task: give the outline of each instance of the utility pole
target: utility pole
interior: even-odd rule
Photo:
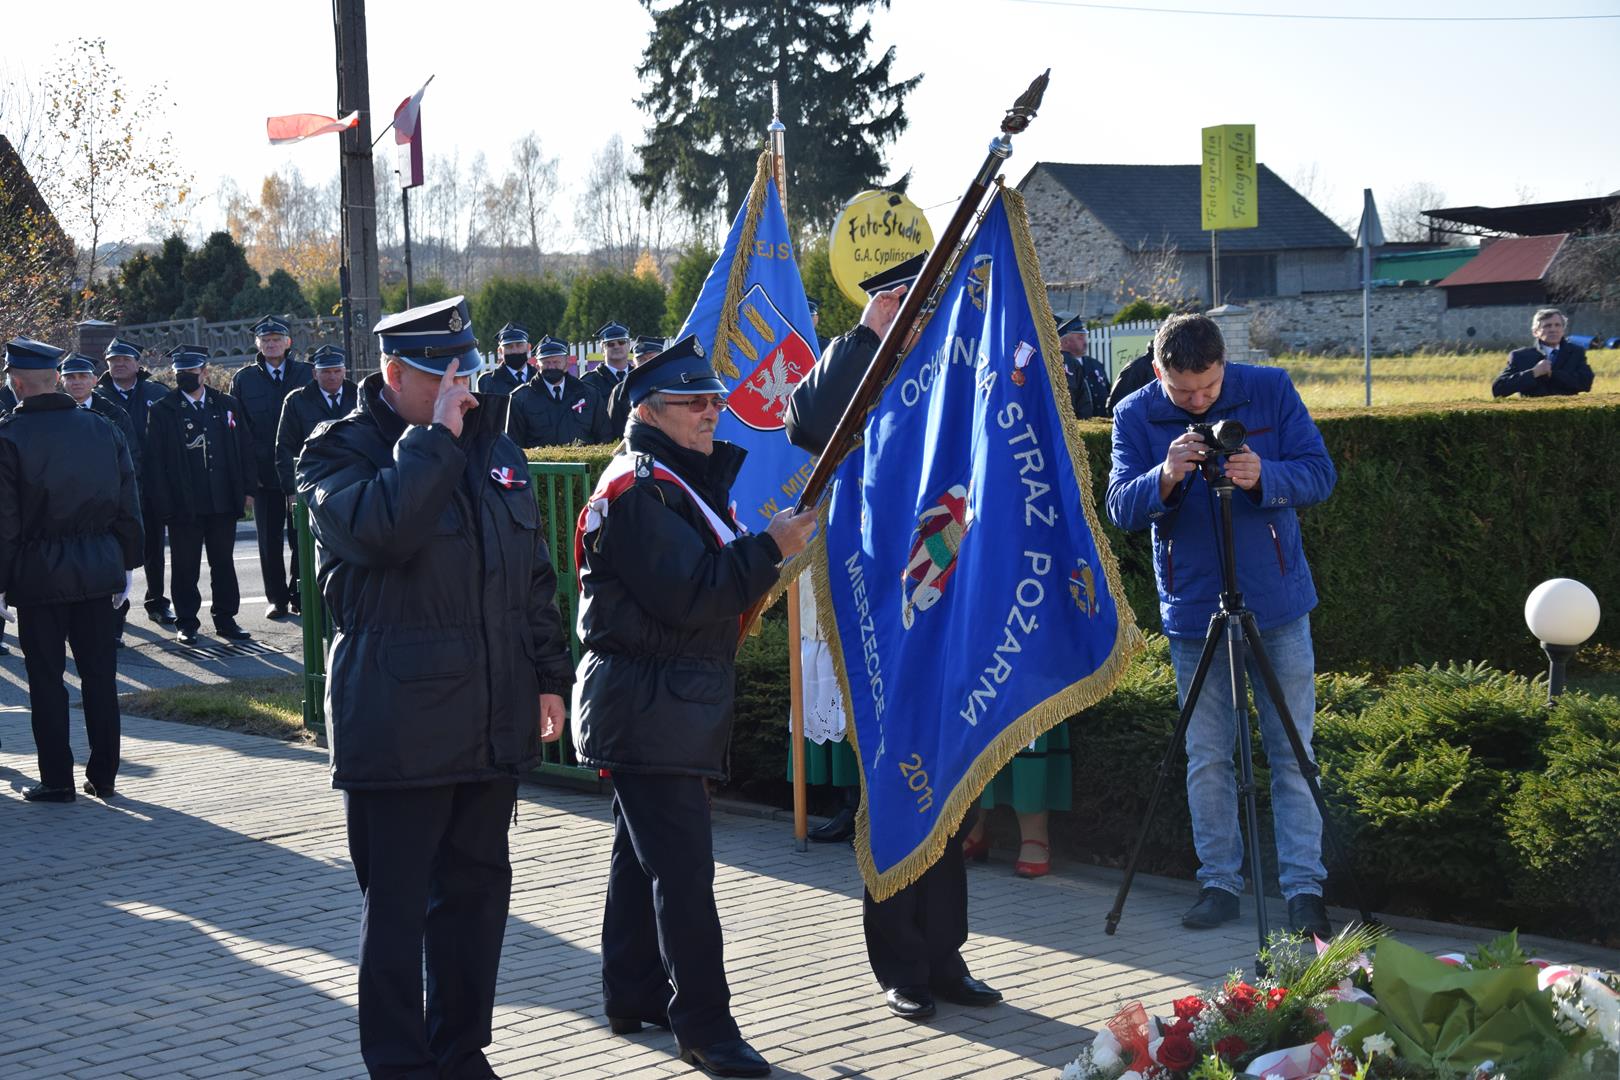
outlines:
[[[359,111],[359,125],[341,133],[341,167],[345,334],[351,371],[375,370],[379,364],[375,340],[369,330],[381,314],[380,277],[376,234],[375,189],[373,166],[365,7],[365,0],[334,0],[334,12],[338,67],[338,115]]]

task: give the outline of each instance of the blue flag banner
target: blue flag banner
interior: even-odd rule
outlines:
[[[769,181],[769,154],[763,154],[749,195],[733,223],[724,246],[677,338],[695,333],[728,389],[728,411],[722,415],[714,437],[740,445],[749,455],[733,488],[737,521],[754,531],[762,530],[777,511],[793,506],[812,469],[812,456],[790,444],[783,431],[783,415],[793,389],[816,362],[816,339],[786,220],[775,184]]]
[[[828,501],[824,548],[814,565],[818,610],[833,653],[861,769],[864,798],[857,820],[857,857],[869,891],[882,901],[916,879],[936,860],[988,782],[1024,745],[1107,694],[1141,641],[1098,521],[1086,454],[1069,408],[1056,335],[1019,195],[1004,189],[994,198],[923,329],[868,416],[861,443],[841,462]]]

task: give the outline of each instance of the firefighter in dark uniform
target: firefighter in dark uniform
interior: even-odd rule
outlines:
[[[538,351],[540,368],[529,381],[510,395],[507,435],[522,448],[606,443],[612,441],[607,406],[595,390],[567,372],[568,350],[566,344],[548,336],[539,343]]]
[[[439,1078],[494,1077],[482,1051],[492,1040],[492,1013],[512,876],[507,841],[519,778],[540,759],[541,743],[559,737],[573,675],[566,634],[555,604],[556,579],[523,455],[502,432],[508,398],[467,390],[480,362],[464,297],[396,314],[378,323],[383,369],[361,383],[357,409],[316,429],[297,461],[298,491],[310,507],[321,589],[334,626],[327,694],[333,785],[344,792],[349,848],[363,899],[359,961],[358,1018],[362,1056],[372,1076]],[[428,983],[424,1014],[424,951]]]
[[[762,535],[746,535],[731,516],[729,490],[747,454],[735,445],[713,440],[726,389],[691,335],[628,375],[632,413],[625,450],[604,473],[582,524],[580,632],[583,646],[572,723],[579,760],[613,772],[615,834],[604,915],[602,946],[604,1007],[614,1033],[630,1034],[646,1023],[672,1028],[683,1059],[722,1076],[764,1076],[771,1068],[742,1038],[729,1006],[720,923],[713,893],[714,864],[706,778],[723,779],[731,727],[738,619],[778,581],[778,563],[805,547],[815,513],[780,512]]]
[[[1108,418],[1111,414],[1107,403],[1110,388],[1106,372],[1100,362],[1087,354],[1087,332],[1084,318],[1059,316],[1057,330],[1062,354],[1062,363],[1070,397],[1072,411],[1077,419]]]
[[[325,344],[312,355],[310,361],[314,370],[314,381],[286,397],[277,431],[276,452],[278,478],[289,501],[296,499],[295,463],[306,439],[320,423],[347,415],[357,403],[357,386],[347,376],[345,351],[339,347]]]
[[[289,356],[291,338],[288,326],[278,318],[266,317],[253,327],[258,353],[254,362],[237,370],[230,382],[230,395],[236,398],[245,417],[253,453],[255,479],[247,494],[253,498],[261,570],[268,604],[264,617],[275,620],[297,612],[299,570],[296,539],[287,497],[280,485],[276,464],[276,437],[284,400],[290,394],[313,381],[312,366]]]
[[[630,407],[625,385],[621,382],[607,398],[608,421],[611,434],[610,442],[621,438],[629,419]],[[638,367],[651,361],[664,351],[666,342],[662,337],[640,336],[635,341],[633,366]]]
[[[1146,352],[1134,359],[1121,370],[1114,382],[1106,401],[1106,407],[1110,418],[1119,403],[1131,394],[1156,380],[1153,346],[1150,341]]]
[[[501,360],[478,377],[477,388],[479,393],[509,395],[525,384],[530,375],[529,366],[531,350],[529,333],[523,325],[509,322],[497,333],[497,352]]]
[[[966,874],[960,843],[970,827],[964,827],[962,834],[948,842],[941,857],[921,878],[880,904],[866,891],[863,900],[863,926],[869,961],[891,1011],[905,1019],[922,1020],[934,1016],[936,996],[960,1005],[988,1005],[1001,1001],[1002,994],[970,975],[959,952],[968,935]],[[898,311],[907,287],[916,279],[926,260],[926,251],[860,283],[871,297],[856,328],[834,341],[794,391],[784,416],[787,437],[796,445],[818,456],[824,449]]]
[[[130,448],[136,458],[145,448],[150,408],[170,393],[169,388],[151,378],[150,372],[141,366],[142,350],[135,344],[115,338],[105,349],[107,369],[96,384],[95,392],[127,412],[135,434],[135,444]],[[150,478],[144,473],[143,462],[137,460],[137,469],[144,531],[143,564],[146,583],[144,605],[149,619],[161,626],[174,625],[174,615],[168,598],[164,595],[165,577],[164,559],[165,529],[160,516],[152,513],[149,501]]]
[[[630,369],[630,334],[627,328],[615,322],[610,322],[597,330],[597,336],[603,347],[605,362],[579,376],[585,383],[595,389],[603,401],[611,403],[611,394],[624,380]],[[611,432],[612,442],[622,437],[623,426]]]
[[[80,354],[67,354],[59,363],[58,370],[63,391],[81,408],[94,412],[118,428],[131,455],[139,492],[141,472],[141,461],[138,436],[130,416],[123,408],[95,392],[96,379],[94,359]],[[122,635],[129,608],[129,600],[126,596],[118,607],[115,646],[123,648]]]
[[[132,569],[140,563],[142,534],[135,469],[124,437],[113,424],[80,408],[65,394],[55,392],[61,351],[43,343],[19,339],[5,345],[6,370],[21,402],[0,421],[0,594],[16,609],[29,686],[32,727],[38,753],[40,783],[23,790],[30,802],[72,802],[75,798],[67,691],[63,682],[67,646],[71,646],[79,676],[90,751],[83,790],[92,797],[113,798],[119,761],[120,721],[116,682],[116,607],[128,597]]]
[[[235,398],[204,385],[208,354],[198,345],[179,345],[170,351],[177,388],[150,408],[144,460],[150,483],[149,504],[168,530],[178,642],[189,646],[197,643],[201,602],[199,579],[204,552],[209,566],[212,620],[217,635],[237,642],[252,637],[235,622],[241,601],[233,559],[236,522],[241,518],[251,490],[258,482],[255,456],[242,408]],[[265,510],[278,516],[283,510],[279,487]]]

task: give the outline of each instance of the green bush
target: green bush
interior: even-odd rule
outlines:
[[[501,327],[510,321],[526,326],[535,344],[544,336],[558,334],[567,304],[567,294],[561,286],[549,279],[495,277],[489,280],[471,301],[470,312],[482,346],[490,352],[497,351],[496,337]]]
[[[616,321],[628,328],[633,336],[659,332],[664,326],[666,299],[664,285],[656,278],[604,270],[579,276],[572,283],[559,335],[570,341],[585,341],[593,338],[599,328],[610,321]]]
[[[1148,299],[1139,297],[1126,304],[1112,317],[1112,323],[1116,325],[1134,321],[1159,320],[1167,318],[1174,310],[1169,303],[1156,303]]]
[[[1522,907],[1544,910],[1551,919],[1567,918],[1567,925],[1615,927],[1620,880],[1620,699],[1566,692],[1550,714],[1546,769],[1528,775],[1509,801],[1505,826],[1520,869],[1513,892]]]

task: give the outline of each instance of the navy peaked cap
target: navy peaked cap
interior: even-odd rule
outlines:
[[[33,370],[54,370],[64,354],[64,350],[40,341],[17,337],[6,342],[4,349],[6,369]]]
[[[650,353],[662,352],[666,345],[666,339],[661,337],[644,335],[637,338],[634,351],[637,356],[641,356]]]
[[[654,393],[681,394],[727,394],[725,385],[719,378],[695,334],[683,338],[655,357],[631,369],[625,380],[625,390],[633,407]]]
[[[65,354],[57,366],[59,372],[64,375],[72,373],[85,374],[94,374],[96,370],[95,362],[91,357],[76,353]]]
[[[453,360],[457,362],[456,377],[474,375],[482,365],[465,296],[457,296],[450,299],[416,307],[381,320],[372,329],[379,336],[382,352],[399,358],[412,367],[434,374],[443,375]]]
[[[170,360],[174,370],[178,371],[196,369],[202,367],[210,358],[207,352],[202,346],[191,344],[180,344],[171,348],[166,354]]]
[[[630,336],[629,330],[624,326],[615,322],[609,322],[597,331],[597,338],[604,342],[628,340]]]
[[[326,369],[342,367],[346,366],[346,353],[340,346],[328,344],[320,347],[312,354],[311,359],[314,369]]]
[[[1057,332],[1059,336],[1080,332],[1085,332],[1087,328],[1085,318],[1080,316],[1068,317],[1058,316]]]
[[[265,316],[252,328],[256,337],[275,334],[290,336],[290,330],[286,322],[276,316]]]
[[[497,343],[503,345],[510,343],[525,343],[531,341],[527,328],[520,324],[509,322],[498,331]]]
[[[138,345],[122,339],[115,338],[106,346],[104,357],[125,356],[137,359],[142,358],[142,349]]]
[[[929,251],[923,251],[908,259],[861,281],[858,286],[870,295],[913,283],[920,274],[929,255]]]
[[[547,334],[539,343],[536,351],[538,356],[543,358],[569,355],[569,346],[564,342]]]

